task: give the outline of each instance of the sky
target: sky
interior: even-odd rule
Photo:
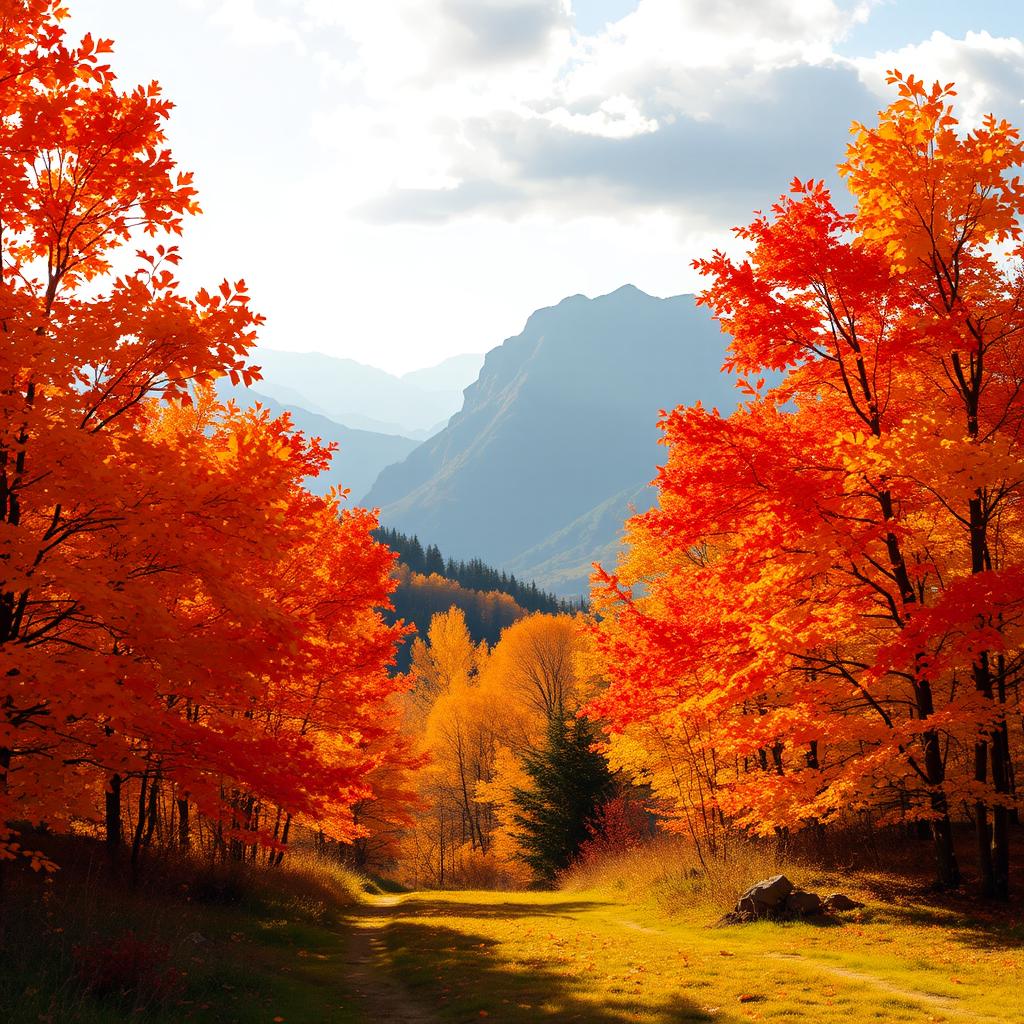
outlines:
[[[600,295],[630,283],[661,297],[693,291],[700,285],[689,263],[716,248],[736,249],[730,230],[773,202],[793,176],[823,178],[842,190],[833,168],[843,157],[851,120],[869,121],[893,96],[884,79],[887,68],[958,84],[961,117],[968,127],[990,110],[1024,126],[1024,48],[1020,4],[1004,0],[456,0],[69,0],[71,32],[114,39],[112,65],[124,86],[157,79],[175,105],[167,132],[178,165],[194,171],[204,213],[186,226],[181,279],[190,288],[243,277],[266,320],[260,344],[276,349],[326,352],[401,373],[462,353],[486,351],[521,330],[530,312],[573,294]]]

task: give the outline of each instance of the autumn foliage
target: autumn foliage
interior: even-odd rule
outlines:
[[[401,877],[415,886],[482,886],[527,884],[534,876],[527,863],[521,815],[522,794],[535,792],[528,767],[545,753],[552,729],[561,734],[574,718],[589,690],[584,653],[590,646],[576,616],[533,613],[506,627],[493,647],[472,641],[463,610],[454,606],[434,616],[426,635],[412,644],[411,689],[404,699],[406,731],[427,762],[416,777],[418,808],[397,852]]]
[[[370,537],[376,518],[365,510],[342,510],[342,494],[314,497],[300,483],[326,466],[330,452],[259,408],[246,411],[216,401],[211,384],[223,374],[248,383],[258,375],[245,361],[262,319],[251,310],[244,282],[227,282],[186,296],[173,276],[179,256],[170,240],[199,208],[190,175],[178,171],[163,137],[170,106],[156,84],[121,92],[106,61],[111,44],[89,38],[69,43],[56,0],[5,0],[0,7],[0,220],[2,227],[0,390],[0,823],[0,858],[17,856],[24,823],[55,830],[104,828],[114,853],[127,838],[135,861],[156,834],[185,848],[199,841],[236,858],[263,845],[278,859],[295,819],[342,839],[356,835],[350,806],[372,795],[373,778],[385,762],[404,758],[395,715],[381,713],[399,685],[387,672],[404,627],[386,624],[377,610],[389,606],[393,555]]]
[[[1014,772],[1021,758],[1019,685],[1024,645],[1024,280],[1021,275],[1024,186],[1014,172],[1024,157],[1018,130],[990,116],[966,132],[954,118],[952,88],[891,73],[898,95],[874,126],[857,125],[841,172],[854,198],[853,213],[843,212],[822,182],[794,180],[790,194],[735,234],[747,253],[738,259],[719,252],[695,265],[709,282],[701,298],[732,338],[727,366],[739,374],[749,400],[730,418],[699,406],[674,410],[662,419],[668,457],[658,476],[659,505],[628,523],[629,551],[618,571],[595,577],[596,635],[609,685],[590,710],[607,721],[612,762],[651,784],[676,828],[713,847],[730,829],[769,834],[866,815],[877,824],[925,821],[933,833],[939,880],[950,886],[960,881],[951,832],[958,819],[973,823],[984,891],[1005,897],[1009,870],[1009,822],[1018,805]]]

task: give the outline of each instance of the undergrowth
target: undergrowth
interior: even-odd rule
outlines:
[[[851,880],[847,873],[776,842],[735,841],[719,855],[699,857],[692,843],[682,838],[663,835],[624,850],[609,852],[578,862],[559,878],[563,891],[600,893],[619,902],[650,906],[671,918],[696,909],[717,917],[731,909],[740,895],[757,881],[779,874],[785,874],[796,886],[816,890],[862,892],[862,879]]]
[[[4,875],[0,924],[0,1020],[42,1022],[159,1021],[264,1019],[268,1010],[280,1009],[289,998],[288,979],[277,978],[273,963],[278,949],[312,947],[316,942],[342,940],[329,931],[366,892],[380,892],[382,887],[332,860],[309,853],[291,854],[280,868],[192,860],[177,856],[151,862],[137,875],[112,868],[98,843],[68,843],[55,856],[62,870],[45,877],[9,867]]]

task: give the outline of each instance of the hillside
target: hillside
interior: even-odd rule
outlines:
[[[581,609],[581,603],[567,601],[538,588],[535,582],[493,568],[477,558],[457,561],[445,557],[436,545],[429,545],[424,549],[417,536],[409,537],[395,530],[383,527],[375,532],[375,537],[398,554],[400,562],[414,573],[441,576],[473,591],[490,592],[496,591],[506,594],[528,612],[541,612],[553,614],[572,613]]]
[[[522,578],[539,580],[555,594],[575,594],[586,591],[586,581],[592,572],[594,561],[609,567],[614,565],[623,528],[624,517],[633,509],[639,512],[646,511],[655,501],[655,492],[645,481],[622,490],[520,555],[508,564],[508,569]]]
[[[427,536],[455,558],[478,556],[495,565],[536,579],[539,585],[563,594],[584,593],[591,560],[612,554],[629,504],[649,504],[645,483],[654,477],[662,455],[657,427],[659,409],[696,401],[730,410],[736,402],[731,380],[720,371],[726,342],[705,310],[697,308],[691,295],[659,299],[628,286],[592,300],[579,294],[531,315],[522,333],[488,353],[478,380],[465,391],[465,404],[444,429],[400,462],[384,470],[367,496],[367,503],[381,506],[383,522],[405,532]]]
[[[450,357],[433,366],[407,372],[401,375],[400,379],[425,391],[440,392],[457,392],[461,395],[462,390],[477,377],[484,361],[484,355],[480,353],[469,353]]]
[[[281,402],[255,389],[230,386],[221,381],[217,389],[222,398],[231,398],[246,408],[258,402],[276,416],[288,411],[297,429],[310,437],[319,437],[326,443],[337,442],[339,447],[327,472],[308,481],[309,490],[324,495],[331,486],[338,485],[351,489],[350,503],[358,502],[383,468],[406,457],[420,442],[404,436],[350,428],[291,402]]]

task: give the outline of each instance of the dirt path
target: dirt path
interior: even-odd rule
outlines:
[[[380,897],[361,907],[357,916],[350,918],[349,940],[344,963],[353,990],[360,1000],[360,1008],[368,1021],[399,1024],[435,1024],[437,1018],[411,1000],[401,983],[387,968],[382,932],[392,918],[392,912],[401,901],[401,897]]]

